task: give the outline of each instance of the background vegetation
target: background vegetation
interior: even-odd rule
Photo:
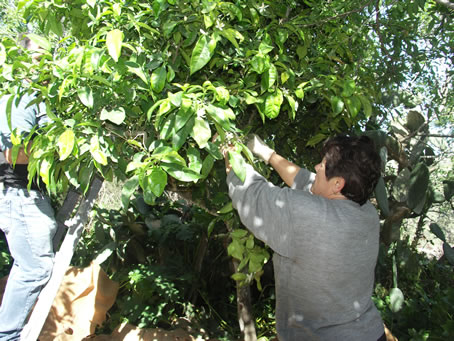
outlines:
[[[374,299],[387,325],[400,340],[450,340],[454,335],[454,296],[452,216],[454,185],[452,144],[453,130],[453,2],[441,0],[382,1],[293,1],[105,0],[0,1],[0,77],[2,94],[14,94],[10,103],[26,92],[36,92],[38,101],[45,101],[53,122],[34,140],[29,172],[45,183],[57,206],[70,185],[85,193],[95,173],[112,183],[104,196],[72,262],[83,266],[95,258],[122,287],[105,329],[109,330],[125,320],[143,327],[160,326],[171,328],[184,316],[192,325],[204,328],[205,334],[228,340],[239,338],[248,330],[265,339],[274,336],[274,299],[271,251],[243,230],[229,203],[219,146],[229,141],[238,147],[230,156],[235,171],[241,178],[243,162],[251,162],[274,183],[280,184],[276,173],[254,160],[243,143],[248,133],[256,132],[284,156],[309,169],[319,161],[320,142],[336,133],[368,134],[375,140],[383,159],[384,176],[373,200],[382,216],[381,244]],[[23,32],[42,47],[38,63],[19,43]],[[0,259],[1,272],[6,274],[10,260],[2,240]],[[240,329],[237,320],[246,320],[250,314],[253,322]],[[17,149],[22,142],[19,135],[14,138]]]

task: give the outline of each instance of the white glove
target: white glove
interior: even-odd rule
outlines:
[[[270,159],[272,155],[275,151],[272,149],[259,138],[256,134],[252,134],[249,139],[247,146],[250,150],[250,151],[261,159],[267,164],[268,164]]]

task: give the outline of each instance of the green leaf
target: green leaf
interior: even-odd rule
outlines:
[[[250,237],[247,239],[246,246],[247,249],[253,249],[255,244],[254,239],[254,238],[251,234]]]
[[[10,136],[11,142],[13,145],[14,146],[18,146],[22,144],[22,138],[21,134],[17,132],[17,127],[11,134]]]
[[[216,212],[219,214],[225,214],[230,212],[234,210],[233,209],[232,202],[230,201],[219,210]]]
[[[207,228],[207,237],[209,238],[211,235],[214,229],[215,225],[218,220],[217,218],[214,218],[209,224]]]
[[[334,114],[334,116],[336,116],[341,113],[344,108],[344,103],[340,97],[336,96],[332,96],[330,99],[332,110]]]
[[[275,89],[277,90],[273,93],[269,94],[268,95],[265,100],[265,111],[264,113],[268,118],[273,119],[277,117],[279,115],[281,106],[283,102],[283,94],[281,90],[279,89]]]
[[[304,58],[307,54],[308,47],[305,45],[298,45],[297,49],[296,50],[298,57],[300,60]]]
[[[216,98],[220,103],[221,105],[225,105],[230,102],[231,97],[229,92],[226,88],[222,86],[218,86],[217,88],[216,86]]]
[[[131,196],[135,191],[139,185],[139,178],[138,176],[134,176],[126,181],[122,187],[121,200],[124,208],[127,209],[129,205],[129,201]]]
[[[6,59],[6,51],[4,45],[0,43],[0,68],[5,63]]]
[[[31,33],[26,36],[30,39],[30,40],[41,48],[47,51],[49,51],[51,50],[51,46],[50,42],[44,37],[36,34]]]
[[[219,146],[209,141],[205,148],[210,154],[211,155],[217,160],[219,160],[223,159],[223,156],[219,150]]]
[[[73,130],[72,129],[68,129],[59,136],[57,143],[58,148],[59,148],[58,152],[60,157],[60,161],[62,161],[68,158],[71,154],[74,148],[75,142],[75,135]]]
[[[109,55],[113,58],[115,62],[118,62],[118,60],[121,54],[122,45],[124,37],[124,35],[122,31],[117,29],[115,29],[109,32],[108,31],[106,38],[106,42],[108,50]]]
[[[231,274],[231,278],[236,281],[241,282],[246,280],[247,279],[247,275],[243,273],[236,273],[232,275]]]
[[[172,81],[175,77],[175,72],[171,66],[169,64],[167,67],[167,74],[166,79],[167,77],[167,82],[172,82]]]
[[[144,71],[142,66],[136,63],[129,61],[125,62],[125,64],[127,67],[129,72],[133,73],[139,77],[144,83],[148,85],[148,79]]]
[[[163,27],[163,31],[164,35],[166,38],[170,37],[171,34],[174,29],[179,23],[178,21],[168,21],[164,23]]]
[[[200,148],[204,148],[207,144],[212,135],[210,127],[208,122],[204,119],[200,117],[195,117],[195,121],[191,135],[197,143],[198,144]]]
[[[93,108],[94,101],[93,97],[93,93],[90,87],[86,86],[79,89],[78,90],[78,96],[80,100],[86,107]]]
[[[179,164],[186,167],[186,163],[184,159],[174,150],[171,147],[167,146],[159,146],[153,151],[152,156],[153,159],[168,163],[174,163]]]
[[[212,15],[204,15],[204,20],[205,28],[207,29],[211,27],[212,25],[213,27],[214,22],[214,18],[212,18]]]
[[[363,95],[359,95],[361,96],[358,96],[361,102],[362,106],[364,110],[364,114],[366,118],[368,118],[372,116],[372,107],[370,101]]]
[[[236,151],[229,151],[228,156],[229,154],[229,161],[231,165],[233,170],[239,179],[243,182],[245,181],[246,175],[246,163],[244,159],[240,153]]]
[[[195,182],[201,178],[201,176],[190,169],[186,167],[182,166],[178,164],[162,164],[161,167],[170,175],[174,178],[181,181],[186,182]]]
[[[284,46],[284,45],[288,38],[289,34],[288,30],[282,29],[278,29],[276,34],[275,35],[276,39],[275,41],[279,47],[280,53],[283,53],[285,47]]]
[[[97,137],[96,135],[91,138],[90,143],[90,152],[94,160],[100,164],[104,166],[108,164],[106,155],[103,153],[101,149],[100,150],[98,135]]]
[[[349,111],[352,118],[355,118],[358,114],[361,108],[361,102],[358,96],[354,95],[352,95],[352,96],[345,99],[345,101],[348,111]]]
[[[355,82],[352,80],[345,80],[343,84],[343,90],[341,94],[341,96],[345,97],[349,97],[352,96],[355,91],[356,87]]]
[[[160,129],[159,135],[161,139],[168,140],[175,132],[175,127],[176,113],[172,112],[169,116],[165,121],[165,122],[162,126],[161,131]]]
[[[45,159],[41,161],[39,172],[41,178],[46,185],[49,185],[49,178],[50,174],[49,173],[52,166],[52,160],[50,157],[46,157]]]
[[[293,97],[289,95],[285,95],[285,99],[286,98],[290,108],[289,118],[293,120],[296,116],[296,112],[298,108],[298,104]]]
[[[269,68],[262,75],[261,81],[262,91],[265,91],[273,87],[273,86],[277,79],[278,75],[278,73],[276,67],[271,63]]]
[[[262,41],[261,42],[259,46],[259,53],[263,55],[266,55],[274,49],[274,48],[272,45],[272,43],[268,36],[267,38],[269,38]]]
[[[243,259],[243,255],[245,250],[244,244],[243,246],[237,239],[232,239],[232,241],[228,246],[227,250],[229,255],[232,257],[241,261]]]
[[[299,99],[303,100],[304,98],[304,88],[308,83],[309,82],[304,82],[300,84],[299,84],[296,90],[295,89],[295,94]]]
[[[56,19],[55,15],[51,14],[48,17],[48,22],[50,30],[59,37],[62,37],[63,35],[63,30],[61,22],[56,20]]]
[[[310,139],[307,143],[308,146],[314,146],[321,142],[322,141],[326,139],[326,135],[322,133],[318,133]]]
[[[100,119],[104,121],[108,120],[118,125],[122,124],[124,121],[126,116],[124,108],[120,107],[119,108],[111,111],[107,111],[106,109],[102,109],[100,117]]]
[[[244,40],[244,38],[242,34],[236,30],[232,28],[229,28],[222,30],[220,33],[226,38],[238,49],[240,48],[239,43],[238,45],[237,39],[241,41],[240,42]]]
[[[209,62],[213,55],[216,47],[216,40],[212,38],[208,38],[206,35],[202,35],[198,40],[192,52],[190,63],[190,73],[191,75],[197,71],[201,69]]]
[[[194,114],[195,113],[191,110],[185,110],[181,109],[177,112],[175,122],[175,131],[177,132],[186,125],[189,120]]]
[[[444,233],[441,229],[439,225],[436,223],[431,223],[429,226],[431,232],[435,235],[441,240],[444,242],[446,242],[446,238]]]
[[[145,186],[144,190],[151,191],[156,197],[160,197],[162,194],[167,184],[167,173],[160,168],[158,167],[153,167],[151,170],[150,174],[146,176],[146,179],[144,180]]]
[[[261,74],[266,70],[269,64],[269,58],[267,55],[266,57],[260,54],[256,54],[252,59],[250,63],[252,68],[256,73]]]
[[[256,272],[261,270],[263,266],[264,260],[263,256],[253,253],[251,253],[250,258],[248,269],[249,272],[252,273]]]
[[[228,131],[232,129],[232,123],[228,120],[232,119],[235,119],[235,115],[231,109],[227,107],[224,108],[222,107],[210,104],[206,107],[206,111],[214,121],[220,125],[224,130]]]
[[[405,300],[404,296],[402,292],[399,288],[392,288],[390,291],[390,308],[392,312],[396,313],[402,309],[403,304]]]
[[[195,120],[193,116],[191,116],[191,117],[183,127],[177,131],[176,132],[172,137],[172,145],[175,150],[179,150],[181,147],[186,141],[193,129],[194,124]]]
[[[235,229],[231,234],[232,238],[237,238],[239,239],[244,237],[247,236],[248,232],[247,230],[241,229]],[[230,202],[230,206],[231,208],[231,204]]]
[[[215,161],[214,157],[209,154],[208,154],[203,161],[202,165],[201,174],[203,179],[207,177],[211,171],[214,165],[214,161]]]
[[[165,85],[166,81],[167,74],[165,66],[162,66],[153,71],[151,78],[151,84],[152,88],[155,92],[160,93],[163,89]]]
[[[154,126],[158,131],[161,123],[161,121],[165,116],[165,115],[169,113],[172,109],[171,103],[169,98],[166,98],[165,100],[160,103],[158,111],[156,116]]]
[[[285,71],[281,73],[281,84],[285,84],[290,77],[291,75],[290,76],[289,72]],[[304,97],[304,93],[303,91],[303,95]]]
[[[182,103],[182,99],[183,93],[184,92],[180,91],[176,93],[168,92],[167,94],[171,104],[176,107],[180,107]]]
[[[202,161],[201,159],[199,150],[195,148],[191,147],[189,147],[187,151],[187,155],[189,162],[188,167],[192,170],[197,173],[201,173],[200,172],[202,168]]]
[[[93,171],[92,167],[82,167],[78,175],[78,179],[79,189],[82,193],[86,193],[87,192],[90,185],[90,183]]]
[[[232,19],[236,17],[240,22],[242,19],[242,14],[241,9],[234,4],[230,2],[219,2],[219,9],[228,14],[229,14]]]

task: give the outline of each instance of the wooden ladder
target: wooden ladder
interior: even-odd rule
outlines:
[[[21,341],[36,341],[39,336],[65,274],[69,266],[74,253],[75,249],[96,199],[102,186],[103,181],[95,176],[85,198],[79,193],[73,190],[69,191],[62,206],[56,215],[56,219],[58,226],[56,234],[53,240],[54,248],[56,251],[64,235],[63,242],[55,254],[53,271],[51,277],[46,285],[42,290],[28,321],[21,334]],[[73,216],[72,214],[78,204],[77,210]]]

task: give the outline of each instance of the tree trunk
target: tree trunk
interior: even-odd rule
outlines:
[[[256,341],[257,339],[256,331],[255,326],[255,320],[252,311],[250,285],[246,285],[240,286],[238,282],[236,282],[237,296],[237,305],[238,319],[241,332],[241,336],[240,340],[245,341]],[[232,257],[231,266],[233,273],[236,273],[239,265],[239,261]],[[226,226],[229,233],[233,231],[231,226],[227,220]],[[230,238],[226,238],[225,243],[225,247],[227,251],[227,249]]]
[[[246,285],[240,286],[237,281],[236,289],[237,287],[237,305],[238,319],[240,327],[241,333],[241,340],[248,341],[256,341],[257,339],[256,331],[255,326],[255,320],[252,311],[251,296],[250,285]],[[238,267],[239,262],[235,260],[232,261],[235,272]]]
[[[199,243],[195,257],[194,262],[194,269],[198,276],[199,275],[200,275],[202,268],[203,261],[208,248],[208,237],[204,234],[203,234]],[[196,279],[194,281],[189,294],[189,298],[191,303],[195,304],[197,297],[197,293],[198,285],[199,281]]]

